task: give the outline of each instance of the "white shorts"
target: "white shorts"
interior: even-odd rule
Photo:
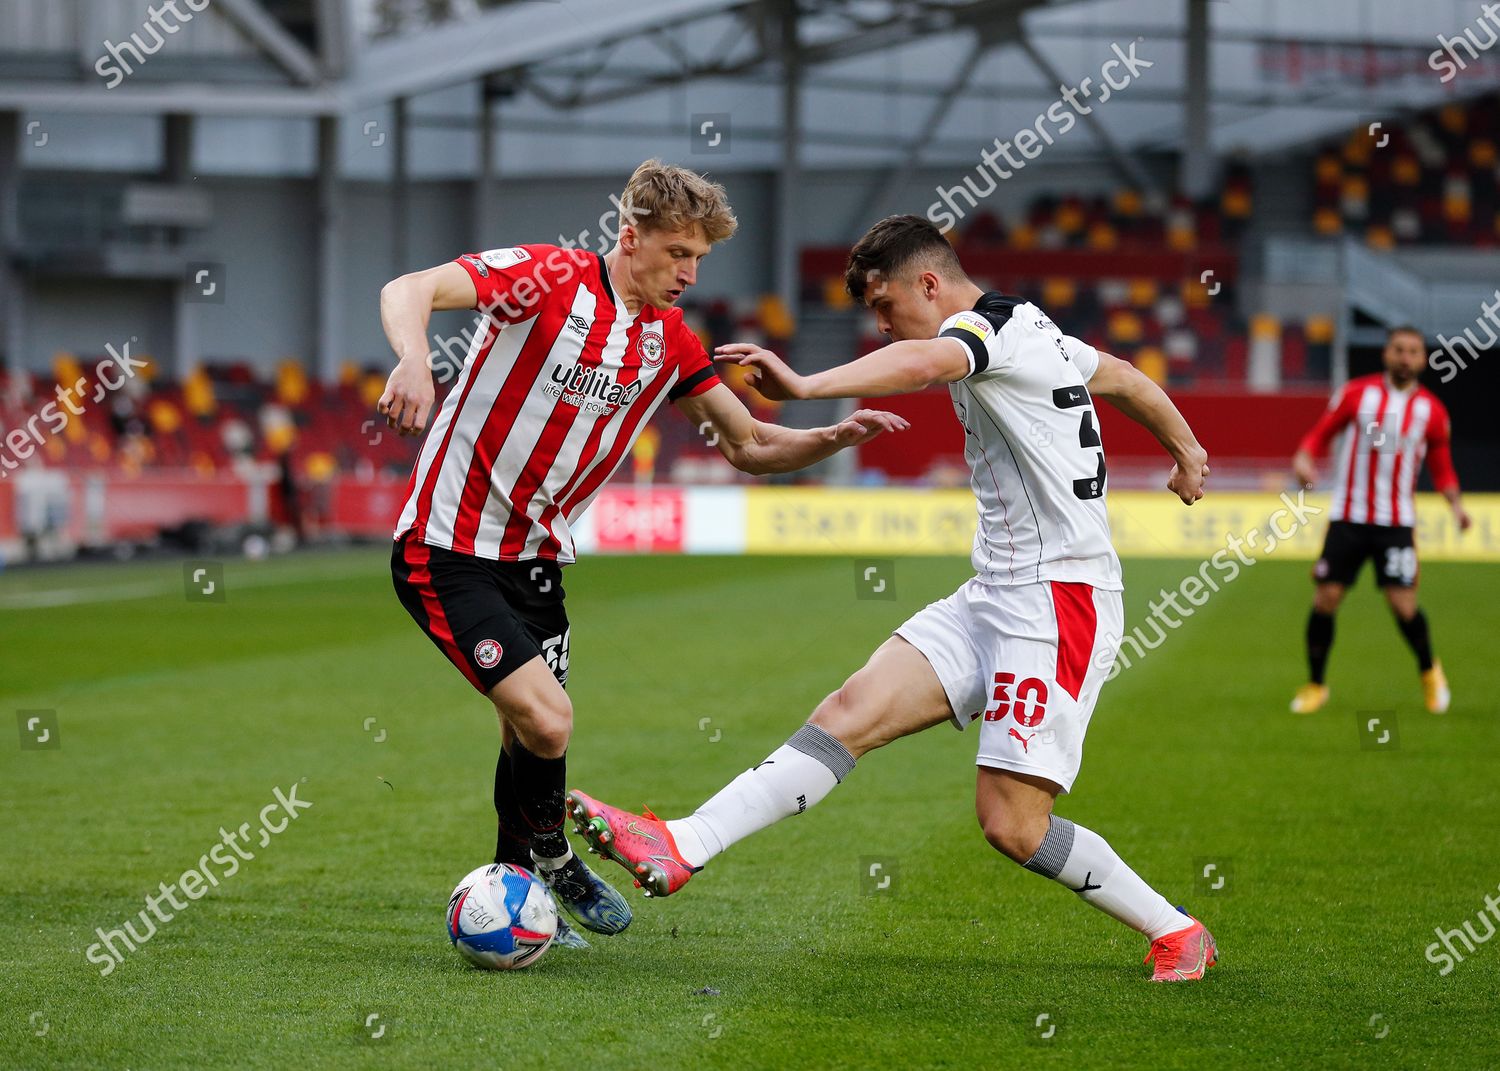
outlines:
[[[1044,777],[1069,792],[1081,762],[1083,739],[1102,685],[1112,669],[1123,627],[1122,593],[1080,583],[1055,581],[1024,585],[994,585],[974,578],[946,599],[930,604],[895,631],[928,658],[946,692],[957,729],[981,722],[977,764]]]

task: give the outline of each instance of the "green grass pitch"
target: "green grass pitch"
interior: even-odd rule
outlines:
[[[1310,587],[1305,563],[1266,562],[1248,570],[1106,689],[1089,734],[1081,779],[1059,812],[1099,830],[1149,882],[1202,916],[1219,938],[1222,963],[1198,986],[1149,985],[1142,939],[996,854],[982,841],[972,812],[974,734],[939,728],[871,755],[823,805],[734,848],[676,897],[655,903],[629,892],[638,915],[630,931],[580,954],[553,949],[533,968],[512,974],[475,971],[448,946],[442,919],[450,888],[492,852],[493,714],[411,624],[393,596],[383,552],[359,551],[226,565],[224,603],[186,601],[180,561],[0,574],[0,692],[6,712],[55,711],[58,748],[22,748],[24,716],[0,753],[0,1068],[871,1067],[1151,1067],[1488,1068],[1500,1063],[1500,939],[1481,944],[1446,976],[1425,954],[1437,928],[1473,927],[1500,883],[1499,567],[1427,565],[1423,598],[1457,698],[1446,718],[1423,712],[1414,666],[1367,575],[1340,615],[1328,710],[1311,718],[1286,713],[1302,671],[1301,639]],[[966,578],[963,560],[900,559],[894,601],[858,601],[849,559],[595,559],[568,569],[576,722],[569,782],[613,802],[679,815],[768,753],[910,613]],[[292,785],[313,806],[220,884],[180,912],[106,978],[84,952],[220,839]],[[1195,562],[1126,562],[1128,624]],[[1361,714],[1395,720],[1398,746],[1362,747]],[[894,878],[872,892],[871,861]]]

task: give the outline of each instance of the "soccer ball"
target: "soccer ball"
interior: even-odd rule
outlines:
[[[490,864],[474,870],[461,881],[450,898],[447,913],[447,927],[450,940],[464,957],[479,967],[495,970],[517,970],[537,961],[550,945],[558,927],[557,909],[550,892],[537,876],[523,868],[507,864]]]

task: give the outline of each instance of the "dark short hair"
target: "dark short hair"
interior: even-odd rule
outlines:
[[[1388,344],[1397,334],[1411,334],[1415,335],[1425,343],[1425,335],[1423,331],[1414,325],[1408,323],[1404,323],[1395,326],[1388,329],[1386,340]]]
[[[927,219],[914,215],[888,216],[874,224],[850,251],[845,274],[845,287],[854,300],[864,303],[867,286],[875,278],[896,278],[918,263],[951,279],[961,280],[966,277],[956,253],[941,231]]]

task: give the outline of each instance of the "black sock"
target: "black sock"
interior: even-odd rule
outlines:
[[[1433,659],[1428,624],[1424,613],[1419,608],[1411,619],[1403,621],[1397,616],[1397,625],[1406,641],[1416,655],[1422,672],[1430,670],[1433,665]]]
[[[494,786],[494,803],[498,821],[498,829],[495,862],[512,864],[531,869],[534,865],[529,855],[529,836],[516,798],[511,754],[502,748],[497,763]]]
[[[557,858],[568,854],[569,847],[564,830],[566,766],[565,755],[554,759],[544,759],[532,753],[517,738],[512,745],[512,765],[514,790],[519,810],[528,832],[530,850],[541,858]]]
[[[1310,682],[1323,685],[1326,667],[1334,636],[1334,618],[1332,614],[1323,613],[1314,609],[1309,616],[1306,629],[1306,643],[1310,677]]]

